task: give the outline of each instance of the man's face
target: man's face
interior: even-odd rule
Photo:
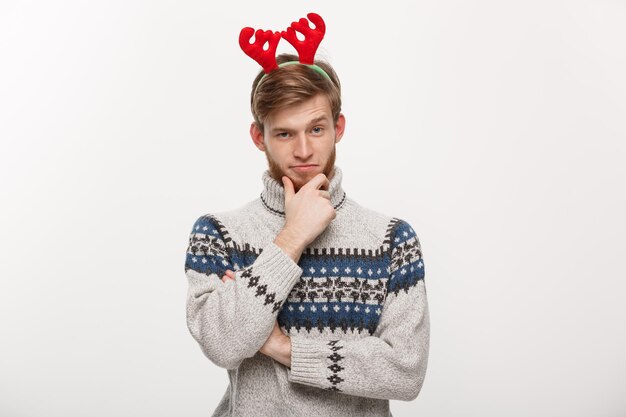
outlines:
[[[331,109],[327,98],[320,94],[300,104],[274,111],[266,120],[263,134],[253,122],[250,133],[256,146],[265,153],[270,173],[272,177],[282,184],[282,176],[288,176],[294,184],[294,188],[296,192],[305,184],[317,174],[323,173],[331,180],[335,162],[336,150],[335,146],[340,140],[343,135],[345,124],[345,117],[341,114],[337,123],[333,124]]]

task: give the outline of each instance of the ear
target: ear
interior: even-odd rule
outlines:
[[[250,135],[252,139],[253,142],[258,149],[264,152],[265,152],[265,148],[264,137],[263,132],[256,123],[257,122],[252,122],[250,128]]]
[[[340,113],[336,124],[335,127],[335,135],[336,133],[335,143],[338,143],[341,139],[344,133],[345,129],[345,116],[341,113]]]

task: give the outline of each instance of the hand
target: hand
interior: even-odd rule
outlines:
[[[289,336],[287,336],[281,331],[277,320],[276,319],[272,332],[264,344],[259,351],[261,353],[272,358],[278,362],[288,367],[291,367],[291,340]]]
[[[264,344],[260,349],[259,352],[272,358],[286,366],[291,367],[291,339],[281,331],[276,319],[272,332]],[[221,279],[224,283],[228,279],[235,279],[235,275],[234,271],[228,269],[225,274]]]
[[[305,184],[295,194],[293,183],[289,177],[283,176],[282,178],[284,186],[285,200],[285,208],[286,220],[284,228],[290,230],[293,236],[298,236],[302,241],[303,246],[306,246],[325,230],[330,223],[336,216],[336,212],[330,200],[330,194],[327,190],[330,182],[324,173],[319,173]]]
[[[231,279],[234,280],[235,278],[235,274],[233,270],[227,269],[225,275],[220,279],[224,282],[226,282],[227,279]]]

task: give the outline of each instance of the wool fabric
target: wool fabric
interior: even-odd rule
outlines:
[[[284,187],[265,170],[262,175],[263,188],[259,197],[234,210],[202,214],[193,224],[186,253],[185,269],[188,285],[186,308],[188,329],[203,353],[212,363],[228,371],[229,384],[214,412],[213,417],[238,416],[317,416],[348,417],[391,416],[389,400],[412,401],[420,394],[427,369],[430,327],[421,244],[415,232],[407,221],[365,208],[346,195],[342,185],[343,171],[335,164],[328,189],[336,216],[319,236],[306,247],[297,263],[272,241],[285,225]],[[281,330],[291,340],[291,368],[259,352],[271,333],[277,319]],[[234,271],[235,279],[220,280],[227,269]]]

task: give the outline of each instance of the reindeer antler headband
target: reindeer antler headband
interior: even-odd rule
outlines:
[[[306,65],[318,72],[330,80],[330,76],[320,67],[314,64],[314,57],[317,49],[325,33],[325,24],[321,16],[315,13],[307,13],[308,20],[302,17],[298,22],[292,22],[286,31],[279,32],[275,31],[259,29],[255,31],[252,27],[245,27],[241,30],[239,38],[239,43],[242,50],[249,56],[262,66],[264,73],[262,79],[273,70],[286,65],[297,64],[301,64]],[[276,50],[281,37],[288,41],[298,51],[299,61],[289,61],[278,65],[276,61]],[[296,35],[296,30],[306,37],[303,41],[299,40]],[[256,37],[254,43],[249,43],[253,35]],[[310,28],[309,21],[315,25],[314,29]],[[268,43],[268,49],[264,51],[264,45]]]

